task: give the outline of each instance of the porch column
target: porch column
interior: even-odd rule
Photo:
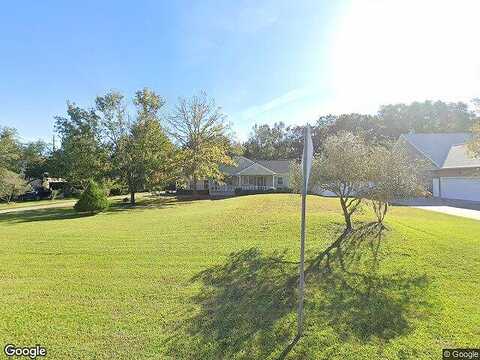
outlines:
[[[275,175],[272,175],[272,185],[273,189],[276,189],[275,184]]]

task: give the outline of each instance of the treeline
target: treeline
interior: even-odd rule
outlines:
[[[177,105],[170,112],[165,109],[166,100],[152,90],[145,88],[136,92],[130,101],[120,93],[113,91],[95,98],[93,107],[87,109],[68,102],[66,116],[55,116],[55,132],[60,142],[49,147],[43,142],[22,145],[13,129],[3,129],[0,136],[0,171],[0,186],[7,201],[26,186],[26,181],[42,177],[46,172],[50,176],[65,179],[71,187],[83,190],[92,179],[107,188],[130,193],[131,203],[135,205],[135,194],[139,191],[163,188],[168,184],[186,179],[221,178],[219,164],[232,164],[231,156],[234,149],[226,117],[212,99],[204,93],[188,98],[180,98]]]
[[[410,104],[398,104],[381,106],[377,114],[373,115],[355,114],[331,115],[321,116],[312,127],[312,135],[314,147],[317,152],[321,152],[327,138],[345,131],[360,135],[373,144],[381,144],[394,141],[402,134],[411,132],[422,133],[433,133],[466,132],[471,131],[480,114],[480,99],[473,99],[474,110],[470,108],[467,103],[457,102],[446,103],[441,101],[414,102]],[[299,159],[302,153],[303,145],[303,126],[286,126],[282,122],[272,125],[255,125],[248,139],[243,145],[245,157],[263,159]]]
[[[287,126],[281,122],[273,125],[255,125],[249,138],[243,144],[235,143],[226,116],[210,97],[203,93],[187,98],[181,98],[173,108],[167,110],[165,99],[151,89],[145,88],[136,92],[131,100],[119,92],[111,91],[94,99],[90,108],[84,108],[74,103],[67,103],[66,115],[55,117],[55,140],[52,145],[42,141],[20,143],[16,130],[9,128],[0,128],[0,200],[9,201],[17,195],[25,192],[30,182],[43,178],[44,174],[66,180],[71,188],[83,190],[91,179],[116,193],[130,193],[131,204],[135,204],[135,194],[140,191],[162,189],[169,184],[190,181],[195,187],[198,180],[207,178],[222,180],[219,164],[233,165],[232,155],[240,154],[253,159],[300,159],[303,147],[303,126]],[[382,106],[376,115],[350,114],[321,116],[311,128],[315,153],[321,154],[328,138],[346,132],[359,136],[369,144],[380,145],[393,142],[403,133],[413,132],[457,132],[470,131],[478,119],[480,100],[475,98],[476,111],[462,102],[452,103],[426,101]]]

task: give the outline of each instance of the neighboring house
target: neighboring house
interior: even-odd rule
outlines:
[[[474,201],[480,201],[480,159],[474,157],[468,152],[467,143],[472,136],[468,133],[428,133],[426,134],[403,134],[399,139],[397,145],[405,146],[408,151],[414,158],[424,160],[426,164],[425,169],[428,176],[429,189],[435,197],[450,199],[456,199]]]
[[[230,195],[234,194],[236,189],[255,191],[266,191],[280,189],[288,189],[289,185],[289,168],[290,160],[252,160],[242,156],[234,157],[235,166],[220,166],[220,170],[224,173],[225,177],[223,183],[219,183],[210,179],[197,181],[197,190],[208,190],[211,195]],[[194,185],[190,183],[188,188],[192,189]]]

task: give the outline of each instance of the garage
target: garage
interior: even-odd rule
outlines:
[[[439,188],[439,194],[433,196],[439,196],[443,198],[451,199],[455,199],[475,201],[480,201],[480,178],[456,177],[441,177],[438,182]],[[434,192],[436,192],[435,185],[436,185],[434,180]]]

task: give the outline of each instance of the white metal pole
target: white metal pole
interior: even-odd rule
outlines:
[[[305,230],[306,196],[306,191],[302,191],[302,196],[301,222],[301,238],[300,249],[299,280],[299,293],[298,316],[298,328],[297,335],[300,336],[303,334],[303,317],[304,295],[305,288],[304,273],[304,263],[305,241]]]
[[[302,336],[303,332],[303,326],[304,318],[303,314],[305,285],[304,272],[305,235],[306,213],[307,178],[307,170],[308,166],[307,155],[308,157],[306,144],[307,140],[307,128],[305,128],[304,133],[304,150],[302,168],[303,179],[302,194],[301,219],[301,232],[300,253],[299,276],[299,297],[298,312],[297,316],[298,322],[297,335],[298,337]]]

